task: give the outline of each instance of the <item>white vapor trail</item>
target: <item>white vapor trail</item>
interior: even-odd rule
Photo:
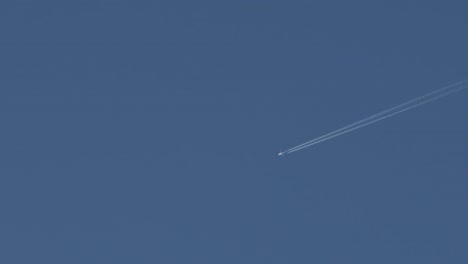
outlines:
[[[406,102],[381,112],[339,129],[314,139],[279,153],[279,155],[283,155],[295,152],[300,150],[333,138],[350,132],[362,127],[364,127],[379,121],[409,110],[420,106],[462,90],[466,88],[468,83],[468,80],[464,80],[459,82],[442,88]],[[455,88],[455,89],[450,90],[450,88]]]
[[[287,150],[282,153],[292,151],[297,148],[301,148],[302,146],[307,145],[333,135],[340,132],[369,121],[373,119],[377,118],[383,115],[391,113],[392,111],[396,111],[401,108],[434,95],[442,92],[454,87],[458,86],[468,81],[466,80],[459,82],[442,88],[424,95],[408,101],[391,108],[383,111],[361,120],[329,133],[309,141]]]

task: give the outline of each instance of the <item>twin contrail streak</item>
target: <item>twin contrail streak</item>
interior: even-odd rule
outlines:
[[[339,129],[314,139],[279,153],[279,155],[283,155],[295,152],[333,138],[350,132],[360,128],[390,117],[409,110],[423,105],[467,88],[468,80],[465,80],[442,88],[406,102],[381,112]]]

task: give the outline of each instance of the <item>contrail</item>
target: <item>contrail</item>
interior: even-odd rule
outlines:
[[[283,155],[295,152],[302,149],[322,142],[331,139],[340,135],[348,133],[357,129],[363,127],[398,114],[409,110],[441,98],[465,89],[467,84],[468,80],[464,80],[459,82],[442,88],[406,102],[381,112],[339,129],[304,143],[279,153],[279,155]],[[455,87],[455,89],[451,90],[449,89]],[[419,101],[419,103],[415,103]]]
[[[309,141],[287,150],[288,152],[293,150],[297,148],[300,148],[305,145],[308,145],[316,141],[323,139],[332,135],[351,128],[358,125],[379,117],[402,108],[416,102],[424,99],[452,88],[464,83],[468,80],[464,80],[454,84],[441,88],[437,90],[416,98],[408,101],[386,110],[368,117],[344,127]],[[286,151],[282,152],[285,153]]]

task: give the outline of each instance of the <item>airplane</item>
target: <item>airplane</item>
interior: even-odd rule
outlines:
[[[278,152],[278,156],[284,156],[285,153],[284,152],[280,152],[279,154]]]

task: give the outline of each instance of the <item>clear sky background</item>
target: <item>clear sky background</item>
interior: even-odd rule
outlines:
[[[0,3],[0,263],[90,263],[216,263],[362,263],[468,263],[468,90],[319,145],[279,158],[278,152],[425,93],[468,78],[468,3],[464,1],[269,1],[247,0],[225,1],[113,1],[107,0],[58,1],[6,0]]]

